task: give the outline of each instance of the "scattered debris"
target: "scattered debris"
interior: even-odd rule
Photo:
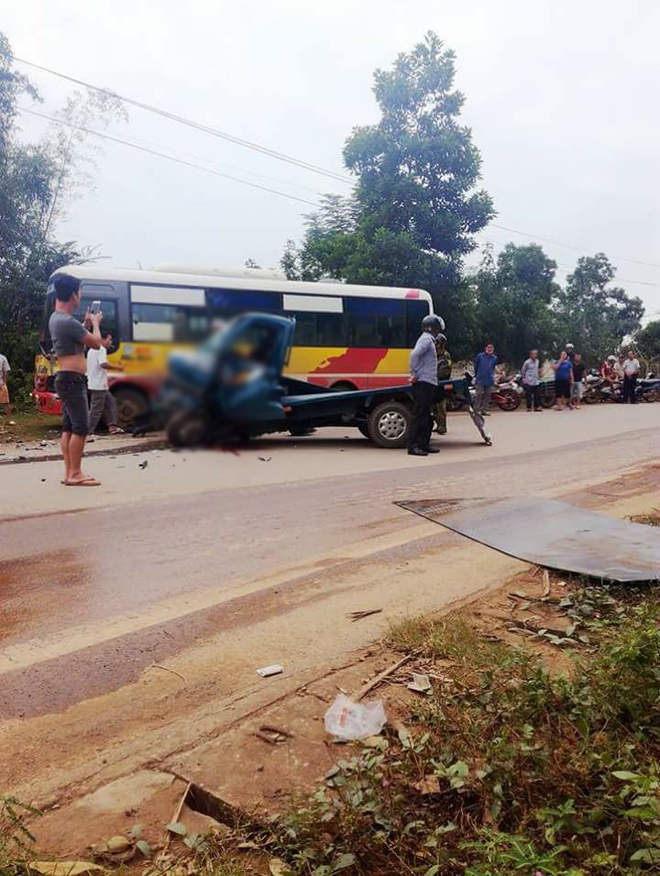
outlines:
[[[364,685],[360,690],[355,693],[354,698],[358,703],[364,696],[380,684],[384,680],[391,675],[401,666],[412,659],[412,655],[406,655],[387,669],[382,672],[369,682]]]
[[[393,724],[393,727],[397,734],[399,740],[402,746],[407,749],[411,749],[413,746],[413,741],[411,733],[403,723],[398,721]]]
[[[141,469],[146,469],[146,468],[148,465],[148,460],[144,460],[144,461],[138,464]]]
[[[551,595],[550,594],[551,590],[549,573],[547,569],[543,569],[543,591],[542,595],[544,599]]]
[[[273,457],[264,457],[260,456],[257,458],[261,461],[266,462],[270,462],[272,458]]]
[[[269,744],[274,745],[281,743],[293,738],[293,734],[286,730],[270,725],[261,725],[254,735],[256,736]]]
[[[406,686],[409,690],[424,694],[431,690],[431,683],[428,675],[424,674],[413,673],[413,681]]]
[[[272,664],[267,666],[260,668],[256,670],[258,675],[264,678],[280,674],[284,672],[283,666],[276,664]]]
[[[186,677],[177,671],[160,664],[154,663],[148,668],[157,668],[175,675],[180,678],[186,683],[187,683]]]
[[[354,702],[344,695],[340,693],[325,714],[324,721],[326,732],[341,739],[354,740],[377,735],[381,732],[387,721],[382,701],[378,700],[363,704]]]
[[[370,736],[361,740],[362,745],[367,748],[380,750],[381,751],[385,751],[389,746],[387,739],[380,735],[375,736]]]
[[[47,862],[30,862],[29,869],[33,870],[45,876],[82,876],[85,874],[97,871],[101,871],[105,868],[91,862],[77,860],[69,861]]]
[[[165,856],[169,848],[173,832],[169,829],[174,825],[178,825],[181,812],[190,792],[192,783],[188,782],[184,791],[176,806],[170,823],[166,826],[167,834],[161,855],[161,856]],[[185,835],[185,825],[184,827],[184,833]]]
[[[106,841],[92,845],[89,849],[94,857],[117,863],[125,863],[129,861],[134,857],[136,849],[132,842],[126,837],[122,835],[116,835]]]
[[[381,613],[382,609],[377,609],[366,610],[350,612],[347,615],[348,618],[351,618],[353,622],[375,614]]]
[[[424,796],[426,796],[441,793],[439,778],[434,774],[424,775],[424,778],[417,782],[411,784],[412,787]]]

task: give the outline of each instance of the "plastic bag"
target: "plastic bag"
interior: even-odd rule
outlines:
[[[381,700],[361,704],[355,703],[343,694],[339,694],[329,708],[324,717],[325,728],[328,733],[341,739],[354,740],[379,734],[387,721],[386,715]]]

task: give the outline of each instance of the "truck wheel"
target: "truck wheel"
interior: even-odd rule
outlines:
[[[169,442],[176,447],[190,447],[200,445],[208,434],[208,424],[204,415],[198,412],[182,410],[175,413],[169,421],[166,428],[166,435]]]
[[[118,410],[118,425],[124,429],[130,429],[135,419],[147,413],[150,406],[149,401],[145,394],[138,389],[131,387],[119,387],[113,394]]]
[[[370,413],[368,423],[369,438],[378,446],[385,448],[401,448],[407,445],[411,427],[412,411],[408,406],[399,402],[391,401],[380,404]]]

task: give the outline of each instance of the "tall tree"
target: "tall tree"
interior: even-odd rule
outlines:
[[[87,141],[84,133],[73,138],[67,129],[67,141],[52,132],[43,143],[26,144],[17,137],[16,122],[19,98],[39,99],[36,88],[14,69],[11,47],[5,36],[0,33],[0,345],[12,364],[12,383],[17,401],[25,400],[31,384],[34,355],[41,321],[47,278],[56,268],[67,263],[84,261],[94,256],[91,250],[71,242],[59,243],[54,234],[55,222],[75,186],[88,155],[85,151]],[[82,96],[78,96],[79,108],[71,104],[64,105],[64,118],[68,121],[97,118],[104,115],[105,107],[116,112],[116,101],[99,102],[90,97],[88,105]]]
[[[583,352],[587,360],[595,364],[603,356],[618,350],[626,337],[634,334],[640,327],[640,320],[644,313],[644,306],[641,298],[629,296],[623,288],[611,285],[617,271],[603,252],[580,258],[574,271],[568,276],[566,288],[560,291],[553,304],[556,317],[556,341],[558,345],[570,342]]]
[[[509,242],[495,260],[490,247],[486,248],[484,257],[474,279],[477,290],[476,316],[481,344],[492,339],[501,359],[518,366],[531,348],[538,348],[543,353],[550,352],[554,342],[553,319],[549,303],[560,292],[555,280],[556,263],[546,256],[541,246],[534,244],[519,246]]]
[[[480,177],[481,158],[469,128],[459,123],[464,97],[455,87],[455,54],[431,31],[411,52],[399,55],[390,71],[376,70],[373,89],[381,114],[379,123],[355,128],[345,144],[344,163],[358,180],[352,197],[326,196],[321,211],[311,216],[297,259],[301,276],[313,280],[324,274],[354,283],[420,287],[432,292],[437,310],[447,319],[454,356],[471,355],[473,339],[466,317],[470,307],[470,290],[459,275],[462,257],[475,247],[473,236],[495,215],[490,195],[476,187]],[[286,258],[291,261],[290,247]]]
[[[650,322],[636,333],[634,339],[635,343],[639,350],[641,355],[647,360],[651,361],[656,359],[660,359],[660,320],[655,320]]]

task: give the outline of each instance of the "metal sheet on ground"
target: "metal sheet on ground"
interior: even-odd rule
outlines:
[[[660,581],[660,530],[654,527],[609,517],[559,501],[529,498],[512,498],[492,501],[467,500],[468,508],[461,508],[460,500],[442,499],[402,502],[396,504],[465,536],[515,558],[551,568],[615,582]]]

